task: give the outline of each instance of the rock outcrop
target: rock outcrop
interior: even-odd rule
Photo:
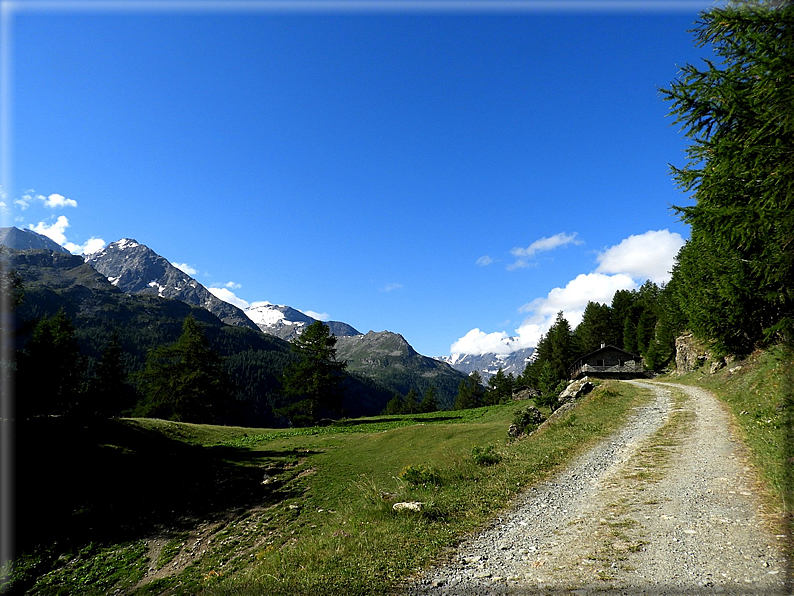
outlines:
[[[675,341],[676,355],[675,359],[676,363],[676,373],[681,374],[691,372],[703,366],[710,356],[709,352],[702,343],[695,338],[692,333],[690,333],[677,337]]]
[[[577,400],[591,391],[595,386],[589,379],[589,378],[585,376],[580,379],[570,382],[566,388],[559,394],[558,399],[559,403],[565,403]]]

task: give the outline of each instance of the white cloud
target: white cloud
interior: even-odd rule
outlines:
[[[390,283],[386,285],[379,291],[387,293],[404,288],[403,287],[403,285],[398,283]]]
[[[57,193],[53,193],[46,197],[46,198],[39,194],[36,198],[43,200],[45,206],[52,209],[64,207],[77,207],[77,203],[75,200],[67,198],[62,195]]]
[[[539,341],[541,337],[548,329],[549,325],[541,325],[534,323],[523,323],[516,331],[518,334],[520,347],[537,347]]]
[[[28,224],[28,228],[51,239],[60,245],[64,245],[66,242],[65,229],[70,226],[67,217],[63,216],[59,216],[55,222],[49,225],[44,222],[40,222],[34,226],[33,224]]]
[[[518,247],[514,248],[510,251],[513,256],[520,257],[530,257],[539,252],[544,252],[552,250],[556,248],[570,244],[582,244],[582,241],[577,239],[577,233],[569,234],[562,232],[550,237],[543,237],[533,242],[526,248],[522,248]]]
[[[102,238],[92,236],[84,244],[78,244],[67,241],[65,231],[70,225],[66,216],[59,216],[55,222],[51,224],[42,221],[35,225],[28,223],[28,228],[33,231],[48,237],[74,254],[90,254],[98,251],[105,247],[106,243]]]
[[[188,275],[192,276],[197,274],[199,271],[186,263],[178,263],[174,262],[172,265]]]
[[[527,317],[516,331],[517,336],[510,337],[504,332],[486,333],[474,328],[451,346],[451,352],[478,354],[487,352],[508,353],[520,348],[536,346],[539,339],[553,324],[560,310],[573,329],[581,322],[588,301],[610,304],[617,290],[636,290],[647,278],[659,284],[669,281],[675,257],[685,241],[679,234],[664,229],[630,236],[618,244],[604,250],[597,255],[598,267],[594,272],[579,275],[562,287],[553,288],[545,297],[534,299],[520,308],[519,312],[527,313]],[[558,234],[550,238],[542,238],[525,249],[521,248],[513,249],[512,254],[519,259],[507,269],[530,266],[525,258],[536,253],[572,243],[581,244],[574,234]]]
[[[597,258],[599,265],[596,271],[602,273],[623,273],[642,281],[649,279],[657,284],[665,283],[670,280],[675,257],[685,241],[680,234],[666,230],[649,231],[639,235],[632,235],[615,245],[601,252]]]
[[[520,349],[536,346],[536,338],[528,333],[529,329],[517,330],[518,336],[510,336],[505,332],[486,333],[475,327],[451,345],[450,353],[478,355],[487,353],[508,354]]]
[[[453,343],[450,349],[450,353],[475,354],[480,354],[492,352],[501,353],[508,353],[513,350],[506,349],[508,336],[506,332],[499,332],[487,333],[483,332],[478,328],[474,328]]]
[[[28,189],[21,197],[14,200],[14,204],[21,210],[26,210],[33,202],[37,201],[41,203],[46,207],[52,209],[67,207],[78,207],[77,201],[68,198],[58,193],[53,193],[47,196],[40,194],[36,194],[33,189]]]
[[[94,253],[102,249],[106,246],[106,242],[102,238],[92,237],[82,245],[80,245],[70,242],[66,242],[63,246],[73,254],[81,254],[85,255]]]
[[[481,354],[492,352],[499,354],[506,354],[527,347],[536,347],[540,338],[553,324],[558,312],[562,310],[572,329],[576,327],[581,321],[586,306],[589,301],[610,304],[616,291],[624,289],[633,290],[638,288],[638,284],[627,274],[608,275],[600,273],[579,274],[563,288],[553,288],[545,298],[538,298],[522,306],[519,311],[530,314],[516,331],[517,335],[511,337],[505,332],[486,333],[474,328],[450,347],[451,353]]]
[[[225,284],[224,283],[224,287],[231,289],[239,289],[243,286],[242,285],[238,283],[233,281],[230,281]]]
[[[250,303],[238,297],[230,290],[226,288],[215,288],[211,287],[207,289],[219,299],[229,303],[242,309],[249,308]]]
[[[610,304],[616,291],[621,290],[633,290],[638,288],[638,284],[628,275],[624,274],[608,275],[601,273],[581,274],[567,283],[565,287],[552,289],[545,298],[538,298],[524,305],[518,311],[531,314],[524,324],[535,324],[546,330],[550,327],[558,311],[562,311],[573,329],[580,323],[586,306],[589,301]]]
[[[546,252],[570,244],[582,245],[582,241],[577,238],[577,233],[569,234],[562,232],[550,237],[543,237],[533,242],[527,248],[517,247],[513,248],[510,252],[517,260],[513,263],[507,266],[508,270],[513,270],[521,268],[526,268],[530,266],[528,259],[540,252]]]
[[[487,266],[493,263],[494,259],[488,255],[483,255],[485,256],[482,256],[476,260],[476,264],[483,267]]]
[[[320,321],[326,322],[330,320],[330,315],[327,313],[320,313],[310,310],[300,310],[306,315]]]
[[[27,209],[30,203],[33,199],[32,195],[26,194],[19,198],[14,200],[14,204],[22,210]]]

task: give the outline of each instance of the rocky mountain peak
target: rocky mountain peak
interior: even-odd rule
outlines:
[[[480,373],[485,382],[501,368],[505,374],[512,374],[516,376],[523,373],[534,352],[534,348],[522,348],[507,354],[488,353],[484,354],[451,354],[453,355],[437,358],[467,375],[476,370]]]
[[[261,331],[289,341],[301,334],[305,328],[316,320],[302,312],[289,306],[272,304],[268,302],[262,302],[253,305],[245,309],[245,313],[257,326]],[[338,337],[357,336],[361,333],[346,323],[335,321],[325,322],[332,334]]]
[[[60,253],[71,254],[68,250],[49,238],[32,230],[22,229],[15,227],[0,227],[0,244],[16,250],[29,250],[33,249],[48,250]]]
[[[130,294],[147,294],[173,299],[204,308],[214,314],[225,323],[255,329],[259,329],[245,314],[241,309],[217,298],[195,279],[174,266],[166,259],[145,245],[128,238],[111,243],[103,249],[86,257],[86,261],[123,292]]]

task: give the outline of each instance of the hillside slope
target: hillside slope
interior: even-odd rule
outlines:
[[[412,388],[423,394],[432,384],[438,392],[438,403],[444,410],[452,407],[460,382],[467,376],[444,363],[417,353],[401,335],[387,331],[379,332],[371,331],[363,335],[337,338],[337,358],[348,362],[348,370],[370,377],[394,391],[404,395]]]

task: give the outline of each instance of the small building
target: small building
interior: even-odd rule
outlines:
[[[602,344],[599,349],[578,358],[570,368],[570,379],[577,379],[583,376],[590,376],[600,378],[609,378],[626,379],[642,377],[646,376],[643,369],[642,357],[613,346]]]

